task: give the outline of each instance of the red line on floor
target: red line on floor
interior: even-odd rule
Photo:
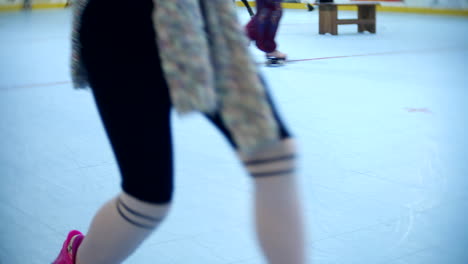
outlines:
[[[287,62],[296,62],[311,61],[320,60],[335,59],[357,57],[373,56],[386,55],[398,54],[413,53],[417,53],[435,51],[452,51],[461,49],[465,51],[466,47],[447,47],[445,48],[437,48],[421,50],[394,51],[362,54],[347,55],[337,56],[321,57],[301,59],[295,59],[287,60]],[[58,82],[41,83],[20,85],[7,87],[0,87],[0,91],[17,89],[26,88],[43,87],[60,85],[67,84],[71,84],[71,81],[56,81]],[[260,62],[259,64],[264,64],[264,62]]]
[[[386,55],[397,54],[410,53],[415,51],[396,51],[394,52],[381,52],[377,53],[359,54],[350,55],[336,56],[322,57],[303,59],[297,59],[287,60],[287,62],[293,62],[310,61],[319,60],[334,59],[343,58],[358,57],[371,56]]]

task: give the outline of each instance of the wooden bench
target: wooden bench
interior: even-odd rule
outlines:
[[[338,35],[338,25],[349,24],[358,24],[358,32],[362,32],[367,31],[371,33],[376,33],[376,7],[380,3],[370,2],[360,2],[358,3],[316,3],[319,7],[319,34],[324,34],[329,33],[333,35]],[[358,10],[358,19],[338,19],[338,6],[356,6]]]

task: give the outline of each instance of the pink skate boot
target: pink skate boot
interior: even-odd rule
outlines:
[[[58,256],[54,262],[51,264],[75,264],[75,262],[77,250],[79,246],[84,238],[84,235],[80,232],[76,230],[72,230],[68,235],[67,238],[63,244],[62,248]]]

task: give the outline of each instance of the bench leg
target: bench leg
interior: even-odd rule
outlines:
[[[376,16],[376,6],[374,5],[367,5],[365,6],[358,6],[358,18],[359,20],[363,19],[372,20],[372,23],[366,24],[359,24],[358,27],[358,32],[363,33],[361,32],[367,31],[371,33],[376,33],[376,22],[375,24]]]
[[[323,34],[330,33],[333,35],[337,35],[338,34],[337,29],[337,7],[333,5],[323,5],[319,7],[319,34]]]

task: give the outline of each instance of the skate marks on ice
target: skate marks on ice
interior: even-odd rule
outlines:
[[[417,108],[407,107],[405,108],[404,108],[407,112],[412,113],[420,113],[429,114],[433,114],[433,113],[430,109],[426,108]]]

